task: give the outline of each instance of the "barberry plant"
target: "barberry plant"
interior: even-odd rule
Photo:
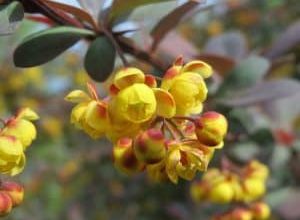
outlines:
[[[113,152],[114,164],[120,170],[128,174],[133,174],[146,170],[150,179],[157,181],[170,179],[174,184],[178,182],[179,177],[189,180],[193,179],[197,171],[205,171],[213,155],[215,150],[223,147],[223,140],[227,132],[227,120],[222,114],[215,112],[207,112],[201,115],[203,104],[207,96],[207,88],[204,79],[210,77],[212,73],[212,69],[207,63],[197,60],[189,62],[184,65],[182,58],[178,58],[171,67],[167,69],[162,79],[156,79],[153,75],[145,74],[140,69],[129,67],[120,69],[114,76],[109,88],[109,95],[105,97],[99,97],[95,87],[91,84],[87,85],[88,93],[78,90],[70,92],[65,99],[76,104],[71,113],[71,123],[95,139],[105,136],[114,144]]]
[[[250,56],[233,69],[234,62],[230,60],[216,70],[222,74],[233,68],[215,94],[219,101],[215,103],[207,103],[208,89],[207,83],[213,75],[214,70],[207,62],[207,57],[199,58],[189,58],[185,61],[179,56],[172,64],[163,62],[155,53],[160,43],[174,27],[187,15],[205,1],[195,0],[186,1],[161,19],[150,32],[153,41],[148,48],[141,49],[129,35],[139,30],[126,28],[120,31],[117,25],[128,20],[128,16],[137,8],[144,5],[173,1],[141,0],[114,0],[104,6],[99,5],[100,11],[96,18],[84,9],[50,0],[0,0],[0,35],[12,34],[24,18],[47,25],[45,29],[31,34],[22,40],[13,53],[14,64],[20,68],[35,67],[46,63],[57,57],[80,41],[85,41],[88,50],[83,57],[84,68],[91,79],[87,84],[86,90],[75,90],[66,95],[65,100],[74,104],[70,114],[71,125],[87,134],[93,139],[107,138],[113,145],[111,151],[113,163],[116,168],[127,175],[132,175],[145,172],[150,180],[156,182],[169,181],[176,184],[182,179],[193,180],[199,171],[204,173],[200,181],[192,183],[190,191],[193,199],[197,202],[210,202],[216,204],[228,204],[232,207],[226,212],[216,216],[215,219],[263,220],[270,217],[270,209],[267,204],[261,201],[266,191],[266,182],[269,172],[266,166],[257,161],[252,161],[244,167],[232,166],[219,169],[208,169],[216,151],[223,148],[226,137],[233,142],[245,138],[242,134],[227,136],[228,124],[226,117],[220,113],[214,111],[217,103],[225,105],[224,112],[229,111],[227,107],[231,105],[243,105],[248,102],[253,102],[253,89],[245,92],[244,97],[250,94],[250,98],[230,99],[236,89],[244,88],[247,83],[253,85],[256,77],[260,79],[270,66],[267,60],[259,56]],[[21,173],[25,165],[25,151],[36,137],[36,130],[32,121],[38,119],[38,115],[29,108],[21,109],[14,117],[4,121],[0,134],[0,172],[4,175],[13,176]],[[24,190],[18,183],[3,180],[0,185],[0,214],[4,215],[22,202]],[[101,89],[107,88],[106,95],[97,91],[99,87],[94,82],[107,82]],[[143,62],[149,66],[143,68],[130,60],[129,56]],[[213,35],[221,31],[217,24],[208,31]],[[257,135],[244,126],[248,137]],[[253,71],[248,71],[250,66],[256,66]],[[261,96],[258,101],[264,100],[266,96]],[[227,156],[237,159],[226,151]],[[231,93],[225,90],[231,87]],[[217,57],[217,62],[223,58]],[[272,99],[277,95],[271,94]]]

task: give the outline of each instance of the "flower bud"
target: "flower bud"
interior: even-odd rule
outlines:
[[[245,198],[247,201],[251,201],[255,200],[264,195],[265,191],[266,191],[265,182],[259,179],[255,178],[246,178],[244,182],[243,181],[244,192],[245,194]]]
[[[134,153],[132,143],[132,139],[126,138],[121,138],[114,147],[113,150],[113,156],[115,167],[121,171],[129,175],[132,174],[140,172],[144,168],[144,164],[136,158],[136,157]]]
[[[213,185],[209,193],[209,199],[211,202],[220,203],[230,203],[234,196],[234,192],[232,187],[230,183],[226,181],[224,181],[214,186]]]
[[[257,220],[262,220],[269,219],[271,213],[270,208],[266,203],[262,202],[256,202],[258,203],[254,203],[251,207],[251,209],[254,219]]]
[[[0,190],[6,192],[10,197],[11,198],[13,207],[17,206],[22,203],[24,196],[24,188],[20,185],[14,182],[8,181],[1,183],[1,185]]]
[[[193,200],[193,201],[197,202],[201,202],[204,198],[206,195],[208,191],[207,190],[207,184],[205,182],[199,181],[201,182],[196,182],[192,183],[191,187],[190,188],[190,194]]]
[[[246,168],[246,174],[250,176],[248,177],[260,179],[265,181],[268,177],[269,175],[269,171],[267,166],[263,164],[258,161],[254,160],[255,161],[251,161]]]
[[[248,210],[243,208],[235,208],[237,209],[233,210],[231,214],[230,213],[231,220],[252,220],[252,215],[251,211]]]
[[[213,147],[222,146],[223,140],[227,132],[227,127],[228,127],[226,118],[223,115],[216,112],[205,112],[200,118],[199,117],[195,123],[196,127],[195,131],[198,139],[202,144]]]
[[[7,194],[9,193],[4,192],[0,192],[0,216],[4,216],[10,213],[12,208],[12,201],[9,195]]]
[[[165,157],[166,153],[165,140],[164,136],[160,130],[156,129],[150,129],[146,131],[139,134],[135,140],[134,145],[134,152],[137,158],[141,161],[148,164],[151,164],[159,162]]]

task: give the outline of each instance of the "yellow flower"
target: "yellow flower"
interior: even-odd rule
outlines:
[[[263,180],[255,178],[246,178],[243,183],[244,193],[244,200],[247,201],[253,201],[261,197],[265,194],[266,190],[265,182]]]
[[[177,115],[197,114],[201,112],[203,107],[202,104],[205,100],[207,95],[207,90],[206,85],[203,79],[211,76],[212,72],[212,68],[207,64],[201,61],[194,61],[190,62],[183,66],[182,66],[180,58],[176,60],[174,65],[166,72],[162,82],[161,88],[166,90],[170,92],[174,99],[176,103],[176,111]]]
[[[211,202],[220,203],[227,203],[231,202],[234,197],[234,191],[232,185],[227,181],[223,181],[219,183],[214,185],[210,190],[209,195],[209,199]]]
[[[203,107],[203,102],[205,101],[207,94],[207,89],[205,83],[203,79],[199,74],[192,72],[186,72],[177,76],[173,79],[171,83],[166,84],[164,79],[162,82],[161,88],[167,90],[173,97],[175,101],[176,105],[176,111],[177,115],[197,114],[201,112]]]
[[[18,113],[16,117],[14,117],[9,120],[8,121],[5,126],[1,132],[1,134],[14,136],[18,139],[19,139],[22,144],[24,148],[24,150],[29,146],[36,137],[37,134],[36,129],[34,125],[30,120],[36,120],[38,117],[36,113],[31,110],[27,108],[26,108],[24,109],[23,109]]]
[[[25,163],[25,156],[23,152],[23,148],[22,144],[16,137],[7,135],[1,135],[0,138],[0,172],[3,174],[7,174],[12,176],[17,174],[21,172],[23,170]]]
[[[189,180],[193,179],[197,170],[202,171],[206,169],[208,162],[205,157],[204,153],[198,148],[187,145],[182,145],[178,143],[173,143],[168,146],[168,152],[166,156],[166,172],[170,180],[174,183],[178,183],[178,176],[184,179]]]
[[[269,170],[267,166],[263,164],[256,160],[252,160],[245,169],[245,172],[249,177],[254,178],[260,179],[264,181],[266,181],[269,175]]]
[[[157,104],[153,90],[146,85],[140,83],[136,83],[127,87],[119,92],[109,104],[110,116],[114,117],[121,121],[124,120],[135,123],[142,123],[147,121],[151,119],[156,111]]]

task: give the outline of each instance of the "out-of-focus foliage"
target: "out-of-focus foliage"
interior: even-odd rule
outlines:
[[[155,55],[170,65],[172,59],[181,54],[190,59],[199,58],[211,64],[217,72],[209,83],[210,96],[208,101],[207,110],[213,109],[223,113],[229,120],[230,131],[222,151],[217,153],[210,167],[219,166],[220,158],[225,155],[237,164],[242,165],[255,158],[266,164],[270,170],[270,177],[267,183],[267,192],[264,200],[272,208],[272,219],[296,220],[300,218],[300,213],[298,207],[300,195],[299,185],[300,181],[300,140],[299,45],[300,27],[298,18],[300,5],[298,0],[226,0],[222,1],[207,1],[208,6],[200,9],[200,13],[190,12],[193,16],[182,22],[159,43]],[[194,204],[189,195],[189,183],[181,181],[177,185],[169,184],[151,184],[143,174],[129,178],[117,172],[111,164],[110,144],[105,141],[94,141],[69,125],[69,113],[72,107],[64,102],[63,98],[70,89],[83,88],[89,79],[83,68],[83,51],[86,46],[81,43],[59,58],[44,66],[27,69],[13,68],[12,59],[13,48],[20,42],[20,38],[41,28],[39,25],[25,22],[14,36],[0,38],[1,49],[0,54],[0,92],[0,107],[1,117],[5,117],[21,106],[27,106],[38,112],[41,118],[37,124],[39,132],[37,139],[27,153],[27,168],[19,178],[24,182],[26,191],[24,204],[15,210],[7,219],[31,220],[73,219],[71,220],[97,219],[208,219],[217,213],[222,213],[229,207],[208,204]],[[129,34],[146,49],[150,48],[149,37],[145,32],[170,11],[172,3],[165,3],[161,6],[150,5],[137,9],[129,17],[129,25],[137,26],[142,30]],[[134,64],[145,71],[159,73],[144,63],[138,62]],[[103,83],[98,86],[104,95],[107,84]]]

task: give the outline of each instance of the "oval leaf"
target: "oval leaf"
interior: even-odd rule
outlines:
[[[248,106],[271,101],[276,100],[297,94],[300,90],[300,84],[298,81],[289,79],[284,79],[280,80],[274,80],[270,81],[262,82],[250,88],[238,92],[234,95],[227,98],[218,100],[219,103],[226,105],[235,107]]]
[[[75,7],[71,5],[66,4],[52,1],[48,0],[44,0],[46,4],[54,9],[62,10],[63,11],[71,14],[77,18],[90,24],[93,28],[97,29],[98,27],[93,18],[88,12],[82,9]]]
[[[57,27],[45,30],[29,36],[18,46],[14,53],[14,61],[16,66],[21,67],[31,67],[43,64],[53,59],[59,55],[79,41],[83,37],[89,36],[94,34],[93,32],[86,30],[77,28],[69,27]]]
[[[5,35],[13,33],[17,28],[18,27],[20,22],[23,20],[24,16],[24,10],[22,4],[18,2],[12,2],[11,4],[3,6],[0,6],[0,35]]]
[[[115,61],[116,55],[116,51],[110,40],[106,37],[105,36],[101,36],[92,42],[87,52],[85,59],[85,68],[90,76],[90,77],[96,81],[102,82],[106,80],[112,72],[114,68]]]
[[[184,4],[178,7],[174,10],[161,19],[151,32],[151,35],[153,39],[152,50],[154,51],[158,45],[170,31],[176,27],[187,13],[194,9],[195,9],[200,2],[196,1],[189,1]]]
[[[270,66],[270,65],[269,61],[263,58],[258,56],[252,55],[242,61],[228,74],[223,83],[220,87],[217,93],[218,96],[224,97],[228,97],[235,93],[239,90],[248,88],[260,81],[267,72]]]

